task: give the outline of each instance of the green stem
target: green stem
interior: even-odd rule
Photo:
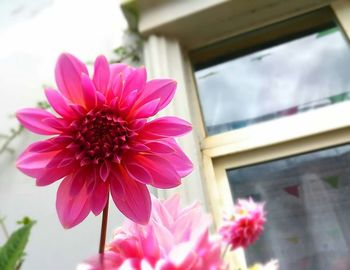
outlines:
[[[100,238],[99,249],[99,253],[102,254],[104,253],[106,237],[107,224],[108,218],[108,210],[109,200],[108,198],[105,207],[103,211],[102,221],[101,228]]]
[[[9,150],[8,145],[21,133],[24,129],[22,125],[20,125],[17,129],[13,131],[11,135],[7,137],[6,141],[4,143],[1,147],[0,150],[0,154],[4,152]]]

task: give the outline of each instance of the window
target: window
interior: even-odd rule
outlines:
[[[209,135],[243,127],[253,124],[299,113],[344,101],[350,99],[350,77],[348,73],[350,69],[350,48],[347,41],[338,27],[332,26],[296,39],[255,52],[206,68],[196,71],[196,77],[206,128]]]
[[[334,16],[341,11],[328,7],[227,39],[189,53],[192,62],[199,106],[205,131],[201,144],[209,200],[216,224],[220,223],[223,211],[232,208],[234,198],[250,196],[257,200],[265,201],[268,214],[268,221],[265,234],[259,241],[245,252],[237,252],[234,259],[244,265],[273,258],[280,259],[282,269],[311,269],[315,270],[332,269],[350,269],[350,262],[347,256],[350,249],[350,221],[347,209],[350,204],[348,198],[350,172],[347,167],[350,150],[350,47],[341,21],[337,21]]]
[[[259,261],[266,261],[270,258],[279,258],[281,269],[289,270],[296,269],[350,269],[350,261],[348,257],[350,250],[350,217],[348,209],[350,208],[350,199],[348,195],[350,191],[350,144],[327,149],[248,166],[241,168],[227,169],[227,175],[233,197],[251,197],[258,201],[265,201],[268,212],[268,218],[264,233],[255,245],[251,246],[245,253],[249,265]]]
[[[200,64],[195,74],[207,134],[210,135],[244,127],[254,124],[307,111],[345,101],[350,99],[350,77],[348,71],[350,67],[350,47],[340,28],[330,19],[311,29],[305,29],[298,33],[289,34],[272,41],[266,42],[257,46],[245,48],[243,54],[233,58],[225,59],[221,62],[206,67],[205,63]]]

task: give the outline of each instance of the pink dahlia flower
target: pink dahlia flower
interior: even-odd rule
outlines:
[[[235,206],[233,212],[230,216],[226,217],[222,226],[219,230],[219,234],[220,233],[224,242],[231,246],[231,250],[241,247],[246,248],[251,244],[257,240],[262,232],[265,221],[265,215],[263,207],[263,204],[259,204],[254,202],[250,197],[249,200],[240,199]]]
[[[213,270],[226,269],[220,253],[221,251],[220,242],[209,237],[208,228],[210,223],[208,217],[197,203],[185,208],[180,208],[178,195],[162,202],[153,197],[152,200],[152,212],[149,224],[144,226],[130,222],[126,222],[122,227],[116,230],[114,238],[107,247],[103,257],[95,257],[78,266],[78,270],[106,270],[119,269],[142,270]]]
[[[190,131],[192,126],[187,122],[176,117],[161,117],[150,121],[146,120],[168,105],[175,93],[176,82],[168,79],[160,79],[147,81],[145,68],[133,68],[123,64],[109,64],[104,56],[99,56],[95,62],[92,80],[85,65],[72,55],[65,53],[59,57],[55,71],[56,82],[59,90],[46,89],[45,93],[49,103],[58,115],[39,109],[24,109],[17,112],[17,117],[23,126],[34,133],[54,136],[46,140],[33,143],[18,157],[17,166],[23,173],[35,178],[37,186],[45,186],[63,178],[57,192],[56,207],[60,221],[65,228],[70,228],[80,223],[91,211],[96,215],[100,214],[106,204],[110,192],[117,207],[126,216],[137,223],[146,224],[149,220],[151,209],[151,200],[146,184],[159,188],[172,188],[181,184],[181,178],[192,172],[192,164],[177,144],[174,138]]]

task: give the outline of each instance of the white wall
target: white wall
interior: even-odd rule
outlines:
[[[36,102],[44,99],[42,85],[54,85],[54,67],[58,54],[64,51],[70,52],[76,55],[84,61],[89,61],[99,54],[111,55],[111,49],[120,45],[122,30],[126,28],[126,24],[120,11],[118,0],[39,0],[35,1],[23,0],[2,0],[0,4],[0,133],[7,133],[11,127],[16,127],[16,119],[8,117],[20,108],[34,106]],[[21,270],[42,269],[74,269],[77,263],[83,259],[97,252],[101,217],[95,217],[91,215],[81,224],[70,230],[64,230],[59,223],[55,210],[55,199],[57,187],[57,183],[47,187],[36,187],[34,180],[19,173],[15,167],[15,158],[26,145],[39,138],[26,132],[14,142],[13,147],[17,150],[14,155],[7,153],[0,155],[0,216],[6,216],[6,223],[10,232],[17,228],[15,221],[27,215],[39,221],[34,228],[26,251],[28,255]],[[111,231],[124,219],[111,204],[108,239],[111,235]],[[5,238],[0,230],[0,245],[4,244]]]

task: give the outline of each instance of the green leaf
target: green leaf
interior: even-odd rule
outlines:
[[[17,221],[16,223],[20,225],[27,225],[32,223],[35,221],[31,220],[28,216],[26,216],[21,220]]]
[[[0,270],[12,270],[16,269],[16,266],[21,259],[24,254],[24,250],[28,241],[28,240],[32,226],[36,223],[34,221],[30,221],[28,224],[24,225],[13,233],[8,240],[0,249]]]
[[[43,109],[47,109],[51,107],[49,103],[45,101],[41,101],[37,102],[37,107]]]

